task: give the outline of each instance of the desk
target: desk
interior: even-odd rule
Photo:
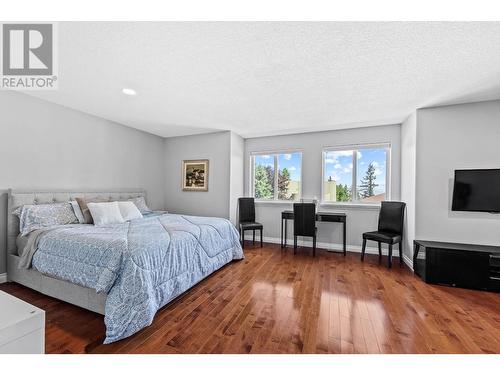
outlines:
[[[346,256],[346,214],[342,213],[324,212],[316,212],[316,221],[323,222],[337,222],[343,224],[343,252]],[[294,212],[291,210],[286,210],[281,212],[281,247],[286,247],[287,235],[287,220],[294,220]]]

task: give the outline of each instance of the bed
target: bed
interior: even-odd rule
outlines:
[[[30,267],[26,269],[22,267],[26,260],[26,253],[20,258],[18,248],[24,246],[19,235],[19,222],[13,211],[22,205],[47,203],[66,202],[77,197],[122,200],[146,196],[143,190],[127,190],[108,192],[40,192],[11,190],[9,194],[8,215],[8,278],[42,293],[102,314],[106,325],[106,343],[110,343],[130,336],[152,323],[156,311],[218,269],[234,260],[244,259],[236,228],[227,219],[158,213],[150,213],[143,218],[120,224],[114,224],[101,227],[87,224],[65,225],[40,232],[36,249],[29,261]]]

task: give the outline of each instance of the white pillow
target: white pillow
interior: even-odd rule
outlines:
[[[92,216],[95,226],[101,226],[109,224],[114,224],[126,222],[122,216],[117,202],[104,202],[102,203],[88,203],[87,205]]]
[[[142,218],[143,216],[135,204],[131,201],[118,201],[117,204],[118,202],[119,209],[122,216],[125,221]]]

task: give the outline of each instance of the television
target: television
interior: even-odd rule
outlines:
[[[452,211],[474,211],[483,212],[500,213],[500,169],[471,169],[469,170],[455,170],[454,186],[453,190]]]

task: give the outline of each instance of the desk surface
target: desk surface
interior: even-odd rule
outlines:
[[[329,212],[320,211],[316,212],[316,215],[333,216],[337,216],[344,217],[347,215],[344,213],[339,213]],[[289,214],[293,214],[294,213],[293,210],[285,210],[281,212],[284,213]]]

